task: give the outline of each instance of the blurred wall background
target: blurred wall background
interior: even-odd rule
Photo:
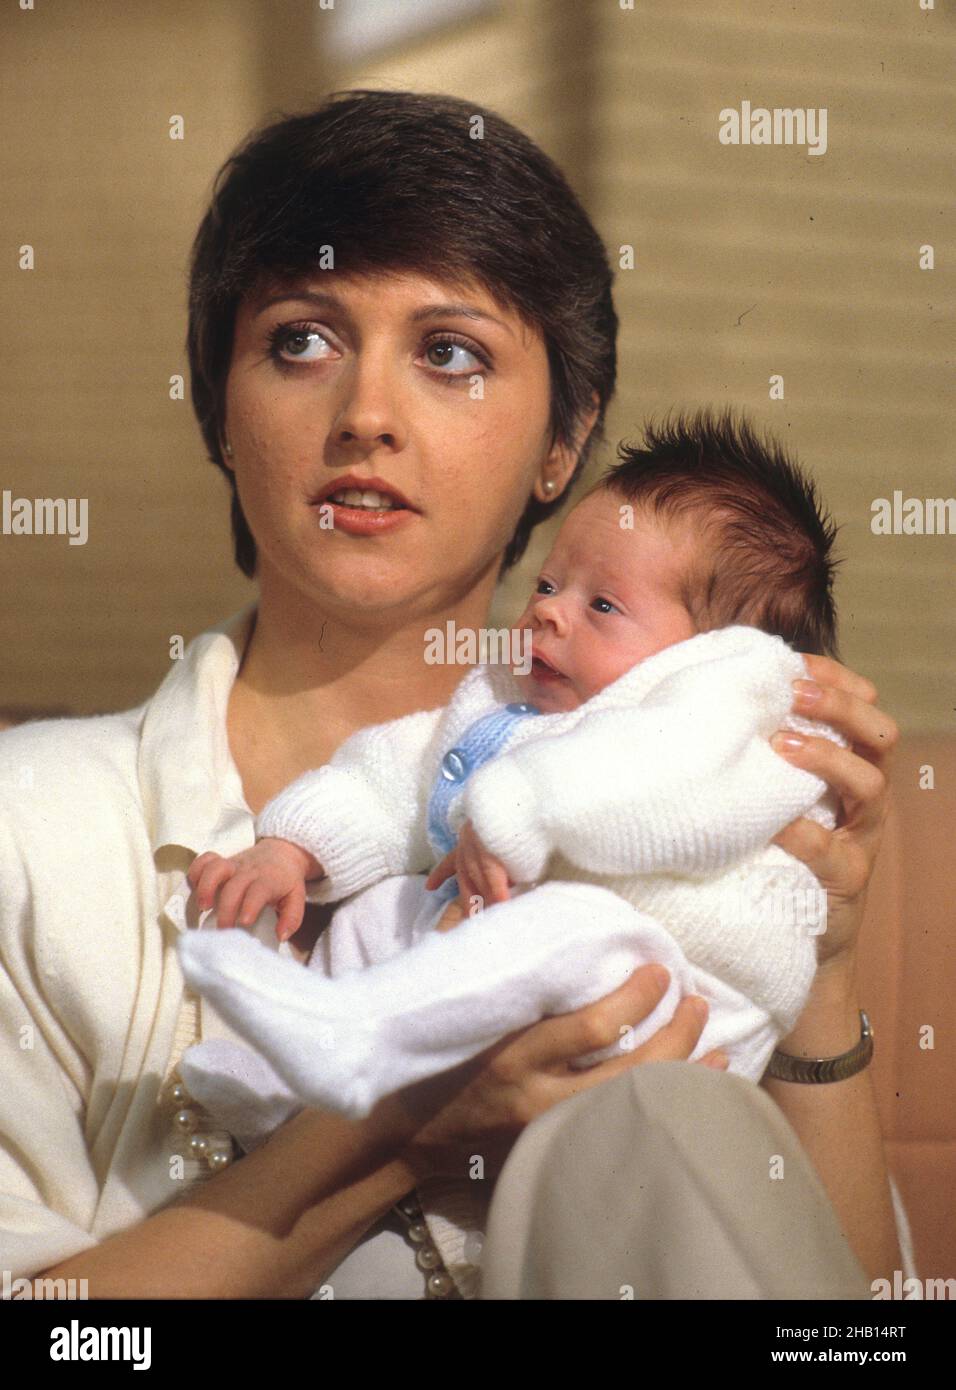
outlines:
[[[875,536],[869,527],[874,498],[956,496],[953,464],[951,143],[956,29],[946,0],[925,11],[917,0],[803,0],[802,4],[713,0],[677,7],[662,0],[524,0],[482,5],[446,0],[433,30],[422,0],[337,0],[330,10],[308,0],[66,0],[38,3],[33,11],[6,5],[0,17],[3,116],[0,428],[0,487],[15,495],[89,498],[89,542],[71,547],[64,537],[0,537],[0,707],[92,711],[122,708],[146,699],[168,668],[170,636],[190,638],[247,602],[254,591],[232,566],[226,483],[205,459],[188,400],[171,399],[170,378],[185,371],[187,253],[215,172],[236,143],[269,113],[305,108],[336,87],[360,85],[447,91],[499,109],[556,157],[588,206],[617,265],[618,247],[634,246],[635,266],[617,274],[621,383],[607,431],[610,445],[668,406],[739,404],[787,440],[815,475],[842,528],[839,594],[844,658],[879,684],[882,704],[910,730],[952,730],[956,536]],[[815,158],[799,147],[721,146],[717,113],[747,100],[754,105],[828,108],[828,151]],[[548,539],[544,533],[501,591],[497,620],[515,616]],[[358,20],[386,15],[419,30],[367,49]],[[35,247],[36,269],[18,268],[22,245]],[[770,376],[784,376],[784,400],[770,400]],[[920,270],[920,247],[934,246],[935,269]],[[171,116],[183,116],[185,139],[169,139]]]

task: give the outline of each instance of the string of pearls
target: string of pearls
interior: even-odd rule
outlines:
[[[221,1171],[232,1162],[236,1151],[235,1141],[228,1132],[202,1129],[202,1124],[212,1119],[189,1093],[178,1072],[174,1071],[171,1076],[168,1094],[175,1109],[172,1119],[173,1128],[181,1138],[188,1140],[189,1153],[214,1173]],[[451,1299],[459,1296],[453,1280],[445,1268],[439,1252],[431,1239],[418,1198],[413,1190],[392,1208],[403,1222],[405,1239],[415,1251],[415,1263],[425,1277],[426,1299]]]
[[[420,1204],[415,1193],[411,1192],[392,1208],[403,1222],[405,1239],[416,1251],[415,1262],[424,1275],[426,1284],[425,1299],[449,1299],[459,1297],[453,1280],[445,1268],[438,1250],[431,1240]]]
[[[181,1138],[187,1140],[190,1155],[204,1164],[213,1173],[221,1171],[232,1162],[235,1155],[235,1143],[231,1135],[224,1131],[203,1129],[204,1122],[208,1122],[211,1118],[190,1095],[178,1073],[174,1071],[169,1094],[172,1104],[176,1107],[172,1122],[174,1129]]]

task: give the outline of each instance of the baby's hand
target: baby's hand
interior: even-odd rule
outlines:
[[[276,838],[263,838],[250,849],[229,858],[210,852],[200,855],[191,866],[186,877],[194,890],[200,911],[216,906],[217,926],[224,928],[252,925],[266,905],[274,906],[279,914],[276,930],[277,937],[281,942],[295,934],[302,922],[305,905],[305,881],[323,876],[322,867],[311,854],[290,842]]]
[[[470,821],[465,821],[459,834],[458,845],[430,872],[425,887],[433,890],[452,875],[457,877],[460,897],[467,903],[477,896],[484,906],[509,900],[512,883],[503,864],[486,849],[478,837]]]

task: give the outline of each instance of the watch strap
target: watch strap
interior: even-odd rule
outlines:
[[[860,1009],[861,1039],[848,1051],[835,1057],[823,1058],[799,1058],[775,1049],[765,1074],[775,1079],[806,1084],[824,1084],[846,1079],[860,1071],[868,1065],[872,1057],[874,1048],[874,1036],[867,1014]]]

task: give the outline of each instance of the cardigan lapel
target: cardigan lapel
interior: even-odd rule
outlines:
[[[251,605],[218,627],[194,638],[145,707],[140,736],[137,769],[143,807],[153,853],[167,846],[179,846],[197,854],[207,847],[215,829],[223,833],[227,823],[235,830],[245,816],[250,823],[253,818],[244,798],[241,780],[228,746],[226,718],[229,697],[255,618],[255,607]],[[249,843],[248,836],[237,848]]]
[[[254,842],[254,817],[244,798],[241,779],[228,747],[226,716],[230,692],[255,621],[255,605],[250,605],[227,621],[194,639],[145,707],[138,758],[138,776],[151,845],[157,865],[162,920],[178,934],[187,929],[215,929],[208,912],[198,919],[184,872],[194,856],[211,849],[227,857],[249,847]],[[201,1003],[201,1036],[242,1041],[227,1026],[205,998]],[[291,955],[288,944],[279,947],[274,934],[274,915],[262,913],[253,933],[265,945]]]

